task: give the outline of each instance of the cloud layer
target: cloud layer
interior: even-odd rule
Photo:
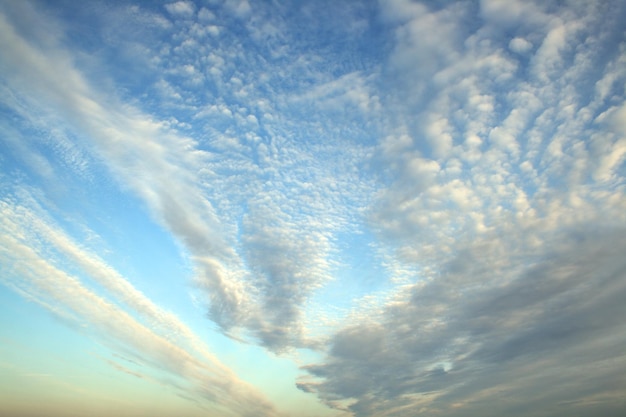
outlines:
[[[624,409],[624,318],[626,198],[624,191],[626,148],[626,42],[623,29],[626,7],[618,1],[596,2],[473,1],[431,2],[412,1],[280,3],[229,0],[222,2],[177,1],[165,4],[99,3],[71,8],[26,1],[0,5],[0,65],[2,172],[2,264],[10,273],[1,282],[22,297],[37,302],[70,326],[90,325],[90,337],[109,341],[115,351],[141,361],[141,369],[129,369],[112,359],[111,366],[124,372],[161,381],[182,395],[211,400],[220,411],[238,415],[278,415],[280,407],[233,373],[178,316],[159,306],[84,240],[112,240],[92,230],[135,209],[152,220],[179,249],[188,269],[167,278],[167,285],[189,288],[206,313],[207,323],[239,345],[251,344],[292,359],[310,350],[317,359],[302,365],[297,387],[331,407],[327,412],[354,416],[457,415],[620,415]],[[118,232],[128,237],[145,232],[128,220],[129,229]]]
[[[387,70],[396,75],[399,93],[390,97],[395,126],[379,146],[380,162],[391,169],[390,186],[381,192],[372,212],[372,223],[386,242],[394,245],[399,260],[418,269],[414,280],[369,316],[348,325],[331,337],[329,354],[323,363],[305,368],[315,379],[303,379],[299,386],[306,392],[317,392],[328,404],[358,415],[567,415],[572,413],[618,415],[623,409],[624,381],[610,364],[622,367],[625,359],[618,347],[624,342],[623,308],[618,300],[624,296],[625,267],[620,254],[624,251],[623,118],[623,49],[604,43],[619,26],[617,17],[607,19],[605,5],[564,6],[488,1],[475,5],[460,2],[439,8],[399,1],[383,3],[398,38]],[[470,30],[463,22],[477,22]]]

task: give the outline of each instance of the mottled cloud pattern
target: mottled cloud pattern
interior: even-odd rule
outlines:
[[[33,1],[0,3],[0,193],[0,257],[3,288],[51,313],[60,323],[110,348],[113,355],[99,359],[121,373],[158,384],[220,415],[315,415],[284,398],[307,394],[327,416],[617,416],[625,413],[626,275],[626,96],[626,5],[617,0],[603,2],[494,0],[445,2],[401,0],[342,2],[183,1],[156,3],[136,1],[72,6]],[[260,381],[227,352],[233,346],[262,357],[260,368],[286,360],[294,367],[289,395],[249,381]],[[142,259],[140,243],[152,240],[178,249],[178,269],[150,280],[167,259]],[[214,331],[217,348],[181,319],[198,316],[204,328]],[[158,294],[181,294],[188,302],[165,308]]]
[[[372,224],[403,262],[420,268],[419,278],[394,295],[381,311],[350,324],[331,337],[326,362],[305,368],[317,380],[300,383],[301,390],[317,392],[327,403],[360,416],[447,415],[619,415],[624,409],[625,379],[619,374],[626,360],[620,349],[625,340],[623,299],[626,294],[624,251],[624,104],[624,38],[619,32],[625,8],[597,4],[567,5],[487,1],[478,4],[458,3],[435,9],[407,2],[387,3],[390,21],[396,26],[397,41],[388,69],[398,75],[399,93],[390,98],[395,130],[379,144],[382,162],[393,168],[392,180],[371,211]],[[619,48],[605,41],[614,36],[622,37]],[[476,21],[469,30],[462,22]]]

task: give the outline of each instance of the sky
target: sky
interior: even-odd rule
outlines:
[[[624,416],[626,409],[626,2],[619,0],[297,1],[246,0],[148,1],[0,0],[0,414],[15,417],[108,416],[359,417]]]

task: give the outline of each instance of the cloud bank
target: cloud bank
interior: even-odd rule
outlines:
[[[278,354],[302,364],[295,385],[328,406],[327,415],[379,416],[432,415],[622,415],[624,410],[624,324],[626,199],[624,188],[626,149],[626,42],[623,29],[626,7],[618,1],[596,2],[474,1],[430,2],[382,1],[353,3],[171,2],[166,4],[100,3],[73,9],[33,2],[0,5],[0,64],[2,171],[2,265],[9,273],[1,282],[21,297],[37,302],[65,323],[113,345],[115,351],[142,363],[137,369],[107,358],[118,371],[160,381],[186,397],[210,400],[220,412],[236,415],[278,415],[280,407],[229,369],[177,315],[159,306],[78,236],[108,240],[91,229],[105,222],[99,216],[117,220],[123,237],[152,232],[106,212],[134,210],[150,217],[179,249],[188,269],[166,279],[168,286],[189,288],[206,313],[206,322],[240,346],[260,346],[268,357]],[[80,198],[103,204],[96,210]],[[104,202],[113,194],[120,202]]]

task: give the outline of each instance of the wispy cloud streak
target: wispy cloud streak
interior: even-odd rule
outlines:
[[[49,309],[55,314],[114,347],[118,346],[133,355],[143,367],[164,371],[181,379],[177,388],[194,396],[198,395],[223,408],[223,412],[239,415],[276,415],[274,408],[262,395],[218,361],[192,331],[174,315],[159,308],[98,257],[85,251],[58,229],[41,221],[41,216],[23,206],[1,202],[2,222],[1,226],[3,281]],[[58,264],[63,264],[63,258],[73,262],[83,270],[84,276],[94,280],[110,290],[110,298],[102,297],[86,287],[79,278],[63,271]],[[51,248],[58,253],[49,260]],[[127,308],[120,308],[119,302]]]

